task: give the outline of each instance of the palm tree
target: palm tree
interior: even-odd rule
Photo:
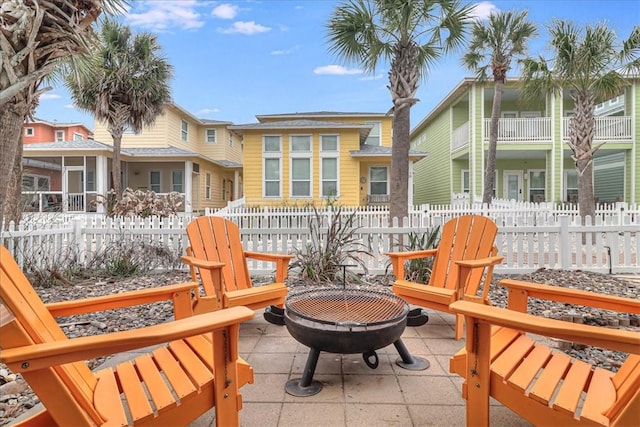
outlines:
[[[463,64],[470,70],[475,71],[480,81],[486,80],[490,71],[493,76],[494,86],[494,94],[491,117],[489,144],[486,161],[483,197],[483,203],[490,204],[493,196],[493,189],[495,185],[495,166],[497,146],[498,128],[504,85],[513,60],[526,54],[527,41],[538,33],[535,26],[527,20],[527,11],[515,12],[510,11],[491,14],[487,24],[477,20],[473,25],[471,33],[471,40],[466,53],[462,59]]]
[[[430,67],[442,56],[463,43],[471,8],[457,0],[348,0],[336,7],[327,26],[330,49],[346,62],[354,62],[369,72],[374,72],[379,61],[389,61],[391,67],[389,73],[389,88],[393,104],[393,134],[390,203],[390,217],[401,219],[408,215],[408,158],[410,142],[410,108],[419,101],[415,97],[420,80],[426,76]]]
[[[0,7],[0,130],[0,171],[14,170],[14,165],[21,138],[22,125],[37,104],[40,94],[48,89],[41,87],[44,78],[53,72],[58,65],[71,57],[88,51],[87,37],[92,31],[91,26],[103,12],[116,14],[121,8],[124,0],[87,0],[80,2],[73,0],[62,0],[54,2],[41,2],[3,1]],[[0,179],[0,224],[2,221],[9,182],[6,172]]]
[[[107,128],[113,139],[112,185],[118,200],[122,198],[121,165],[121,140],[125,129],[129,129],[136,133],[140,132],[144,126],[148,127],[153,125],[157,117],[162,114],[164,105],[171,100],[169,81],[172,76],[172,67],[160,53],[161,48],[155,35],[145,32],[133,35],[129,27],[110,20],[105,20],[100,32],[100,39],[87,62],[78,72],[76,78],[70,75],[66,82],[71,92],[72,99],[77,107],[93,115],[96,120],[106,122]]]
[[[593,157],[602,144],[594,146],[595,122],[594,111],[596,103],[620,94],[627,83],[618,70],[623,65],[622,61],[628,61],[632,66],[638,62],[638,40],[639,26],[635,27],[629,40],[625,41],[619,46],[616,34],[604,24],[587,25],[583,32],[571,22],[555,19],[549,27],[553,57],[549,61],[542,57],[535,59],[530,58],[523,61],[523,96],[528,99],[539,99],[541,95],[547,94],[556,95],[567,92],[574,102],[574,114],[569,123],[569,138],[568,145],[572,151],[578,178],[578,195],[579,211],[584,223],[586,216],[595,217],[595,204],[593,190]]]

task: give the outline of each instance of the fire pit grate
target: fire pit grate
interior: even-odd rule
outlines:
[[[334,325],[349,324],[353,323],[360,324],[375,325],[392,322],[407,316],[407,305],[405,301],[391,294],[377,291],[369,291],[365,292],[355,289],[315,289],[288,296],[285,304],[286,309],[296,313],[299,317],[316,322]]]

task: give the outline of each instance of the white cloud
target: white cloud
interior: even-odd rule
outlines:
[[[258,33],[262,33],[267,32],[271,30],[271,28],[258,24],[254,21],[237,21],[232,24],[232,26],[224,29],[219,29],[219,31],[225,34],[237,34],[252,35]]]
[[[374,74],[376,75],[371,75],[365,76],[359,79],[359,80],[366,81],[370,81],[382,79],[385,76],[382,74]]]
[[[126,17],[126,21],[133,26],[137,26],[154,31],[160,32],[164,32],[174,28],[182,30],[196,29],[202,27],[205,23],[200,14],[196,9],[199,5],[196,0],[165,0],[163,1],[146,1],[134,3],[136,12],[129,11]]]
[[[480,20],[487,19],[491,14],[498,13],[499,11],[498,7],[494,4],[488,1],[483,1],[474,5],[471,14],[473,18]]]
[[[61,97],[61,95],[49,92],[47,92],[40,95],[39,100],[43,100],[60,99]]]
[[[206,108],[202,109],[201,108],[198,112],[197,110],[197,115],[207,115],[216,113],[220,112],[220,109],[216,108]]]
[[[73,104],[66,104],[64,107],[64,108],[69,109],[76,109],[76,106]]]
[[[226,3],[216,6],[212,11],[212,16],[222,19],[234,19],[238,12],[238,6]]]
[[[297,45],[292,48],[286,49],[274,50],[270,52],[270,55],[288,55],[293,53],[298,50],[299,50],[300,46],[298,45]]]
[[[314,74],[327,75],[348,75],[361,74],[364,72],[359,69],[349,69],[339,65],[328,65],[317,67],[313,70]]]

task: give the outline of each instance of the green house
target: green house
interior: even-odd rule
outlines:
[[[569,121],[573,113],[573,101],[568,92],[534,102],[525,102],[520,95],[519,80],[514,80],[505,84],[498,134],[494,196],[500,199],[535,202],[577,202],[577,174],[571,151],[567,143],[569,136]],[[427,156],[414,166],[414,203],[419,204],[449,204],[461,199],[481,200],[484,186],[484,172],[489,140],[490,122],[493,99],[493,82],[481,82],[474,78],[465,78],[411,131],[411,148],[426,152]],[[594,146],[604,143],[594,156],[594,196],[599,203],[621,202],[640,203],[640,79],[636,76],[628,78],[630,85],[617,97],[598,104],[595,111],[596,116]]]

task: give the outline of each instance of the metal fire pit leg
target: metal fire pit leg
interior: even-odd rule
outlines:
[[[411,355],[401,339],[399,339],[393,343],[398,352],[401,357],[396,360],[396,364],[401,367],[408,370],[423,370],[428,369],[430,365],[429,361],[423,358]]]
[[[288,394],[299,397],[305,397],[314,395],[320,392],[323,386],[319,381],[312,380],[318,360],[320,352],[320,350],[315,348],[311,348],[308,357],[304,370],[303,377],[301,378],[288,380],[285,386],[285,390]]]

